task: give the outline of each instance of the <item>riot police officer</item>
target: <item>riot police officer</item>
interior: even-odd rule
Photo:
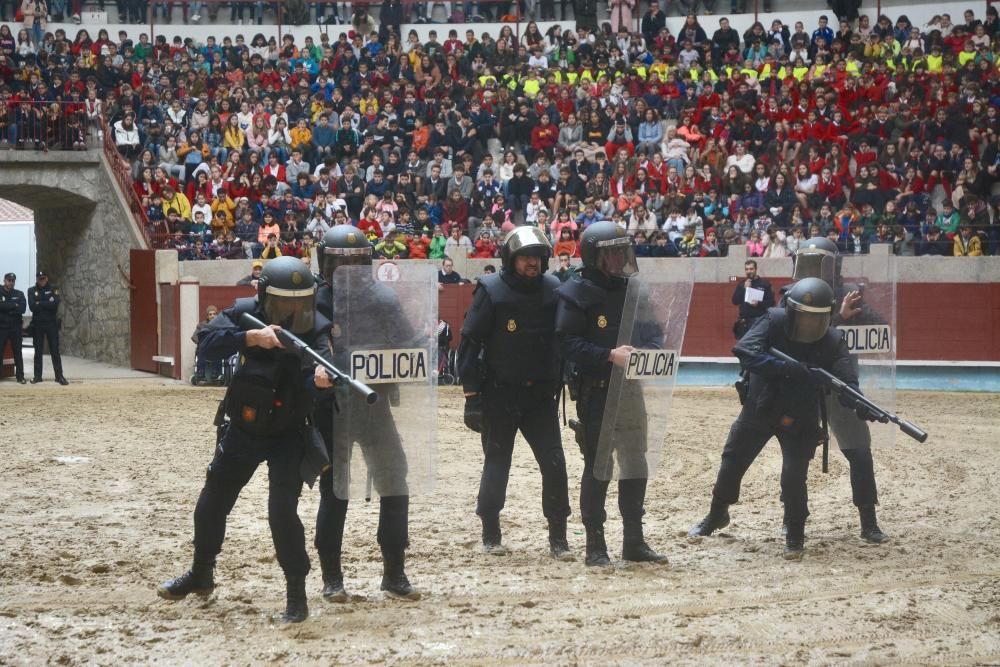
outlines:
[[[581,517],[586,530],[586,564],[590,566],[610,566],[604,532],[606,498],[609,482],[596,479],[594,470],[612,366],[624,367],[632,350],[630,346],[617,344],[629,277],[638,271],[633,240],[622,227],[610,221],[591,224],[581,236],[580,244],[583,269],[580,275],[563,284],[558,291],[556,330],[562,355],[576,367],[577,414],[583,430],[577,434],[584,458],[584,468],[581,481]],[[642,521],[647,480],[643,478],[619,479],[619,508],[622,516],[624,533],[622,559],[629,561],[662,561],[666,558],[650,548],[644,539]]]
[[[189,571],[158,586],[159,597],[177,601],[192,593],[205,597],[214,589],[214,565],[224,539],[227,518],[242,490],[262,462],[267,461],[269,473],[268,518],[278,561],[286,577],[287,602],[282,621],[299,623],[309,616],[304,582],[311,566],[305,548],[304,529],[296,511],[303,481],[299,468],[311,433],[307,424],[312,408],[312,391],[333,386],[324,368],[308,364],[281,343],[275,330],[283,328],[294,333],[329,359],[329,322],[315,311],[315,279],[297,258],[283,257],[268,262],[259,279],[256,298],[240,298],[219,316],[203,332],[197,354],[208,360],[222,360],[239,353],[239,365],[220,409],[219,424],[221,435],[194,513],[194,559]],[[264,329],[243,331],[238,323],[245,312],[270,325]]]
[[[561,367],[555,331],[558,279],[546,272],[553,248],[538,228],[525,226],[510,230],[501,247],[502,272],[481,277],[463,324],[457,360],[466,398],[465,421],[470,429],[480,432],[485,460],[478,495],[477,512],[482,522],[484,551],[504,554],[499,514],[504,507],[515,437],[520,430],[531,448],[542,475],[542,510],[548,522],[550,552],[555,559],[572,559],[566,536],[567,518],[570,513],[566,467],[558,421],[558,399]]]
[[[64,386],[69,384],[63,373],[59,342],[59,333],[60,325],[57,313],[60,302],[60,294],[58,289],[50,284],[47,274],[43,271],[38,271],[36,275],[36,286],[28,291],[28,303],[32,313],[31,327],[34,350],[34,375],[31,381],[33,384],[42,382],[44,344],[47,339],[55,377],[58,383]]]
[[[0,289],[0,356],[6,344],[10,341],[15,367],[16,381],[21,384],[25,384],[22,350],[22,336],[23,316],[26,311],[27,304],[23,292],[15,289],[16,277],[14,273],[4,274],[3,285]]]
[[[405,572],[405,550],[408,546],[408,522],[409,494],[398,492],[406,488],[406,461],[389,409],[389,400],[380,400],[372,407],[353,395],[337,396],[335,406],[333,394],[317,402],[315,422],[322,435],[332,461],[350,455],[336,450],[350,447],[355,440],[368,454],[369,462],[394,460],[397,464],[376,472],[375,486],[379,493],[380,512],[377,538],[383,557],[383,575],[381,587],[390,597],[417,601],[422,595],[411,584]],[[365,331],[347,331],[338,316],[338,306],[345,310],[350,299],[366,301],[362,306],[370,310],[373,319],[395,330],[401,342],[407,339],[406,324],[400,322],[399,303],[380,292],[374,298],[370,293],[335,294],[332,287],[336,268],[344,266],[372,264],[372,247],[363,232],[351,225],[336,225],[324,234],[319,264],[324,282],[318,291],[318,311],[333,322],[333,343],[336,355],[343,353],[338,348],[340,341],[365,339]],[[329,602],[345,602],[350,599],[345,589],[341,562],[343,535],[349,501],[336,495],[334,491],[335,468],[331,466],[320,477],[320,500],[316,523],[315,546],[319,555],[324,585],[322,595]],[[344,438],[335,437],[334,421],[349,412],[371,411],[373,428],[359,428],[357,433],[343,433]],[[384,471],[393,479],[384,480],[381,476]],[[342,368],[347,366],[338,358]]]
[[[861,526],[861,538],[870,543],[881,543],[889,538],[879,527],[875,507],[879,504],[871,448],[871,433],[866,421],[857,419],[853,411],[827,397],[829,424],[844,456],[849,463],[853,502],[858,509]],[[824,237],[817,237],[808,240],[796,255],[796,262],[793,275],[796,280],[808,277],[820,278],[835,290],[835,308],[833,322],[835,326],[851,325],[882,324],[886,320],[872,309],[855,285],[841,283],[838,248],[835,243]],[[857,361],[853,358],[857,374]]]
[[[820,402],[824,400],[822,386],[806,366],[824,368],[857,390],[858,378],[845,343],[837,330],[830,328],[834,304],[833,291],[823,280],[806,278],[794,284],[786,294],[785,308],[771,308],[732,349],[742,365],[750,371],[749,387],[742,411],[732,426],[724,448],[709,514],[690,531],[691,535],[707,535],[729,524],[728,506],[738,501],[740,485],[743,475],[771,437],[777,437],[782,451],[783,461],[781,483],[786,531],[785,558],[800,559],[804,548],[804,526],[808,514],[806,480],[809,463],[823,434],[820,422]],[[773,347],[802,362],[797,364],[785,362],[768,353]]]

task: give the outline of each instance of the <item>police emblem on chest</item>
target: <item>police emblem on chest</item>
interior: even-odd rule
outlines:
[[[256,410],[249,406],[244,406],[241,413],[242,419],[245,423],[251,423],[255,422],[256,418]]]
[[[506,328],[508,332],[513,333],[517,330],[518,325],[515,319],[509,319],[506,324]]]
[[[600,315],[597,319],[597,326],[602,329],[607,327],[608,321],[605,315]]]

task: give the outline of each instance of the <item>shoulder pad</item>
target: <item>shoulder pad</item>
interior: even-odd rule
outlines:
[[[245,297],[236,299],[233,306],[223,312],[233,323],[239,326],[240,317],[245,313],[255,314],[258,310],[258,303],[256,297]]]
[[[579,276],[574,276],[557,288],[556,293],[560,298],[564,299],[585,310],[604,301],[606,297],[606,291],[590,281]]]

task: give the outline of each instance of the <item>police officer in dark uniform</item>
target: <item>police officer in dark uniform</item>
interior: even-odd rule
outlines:
[[[786,292],[786,308],[771,308],[732,349],[742,365],[750,371],[749,387],[742,411],[732,426],[723,453],[709,514],[689,532],[694,536],[706,536],[729,524],[728,506],[738,501],[740,485],[743,475],[771,437],[778,437],[783,459],[781,483],[786,531],[785,558],[800,559],[804,546],[804,526],[808,514],[806,480],[809,464],[823,435],[820,423],[820,402],[824,400],[823,387],[805,365],[825,369],[856,389],[858,378],[846,345],[838,331],[830,327],[834,305],[833,290],[819,278],[806,278],[796,283]],[[804,363],[796,364],[784,362],[768,352],[773,347]]]
[[[26,311],[27,304],[23,292],[15,289],[16,277],[15,273],[8,273],[4,275],[3,285],[0,289],[0,356],[6,344],[10,341],[15,367],[15,374],[18,383],[25,384],[22,350],[22,336],[23,316]]]
[[[333,422],[337,415],[352,414],[351,431],[344,436],[360,444],[362,450],[374,452],[372,459],[385,462],[373,471],[373,485],[379,493],[380,512],[377,537],[383,557],[383,576],[380,589],[397,599],[418,600],[422,595],[409,581],[405,571],[405,550],[408,546],[408,519],[409,493],[398,493],[406,488],[406,460],[390,409],[390,400],[384,394],[392,385],[378,385],[380,400],[371,407],[356,395],[326,396],[317,402],[315,423],[322,434],[332,461],[336,459],[335,448],[351,446],[335,439]],[[332,284],[334,271],[341,266],[372,264],[372,248],[364,233],[351,225],[336,225],[324,235],[319,264],[324,282],[319,289],[317,303],[318,311],[333,323],[333,343],[336,363],[346,369],[346,358],[340,358],[349,341],[364,341],[372,332],[348,330],[338,317],[338,310],[347,308],[347,300],[355,300],[372,313],[371,322],[389,328],[398,340],[404,341],[410,336],[408,323],[401,318],[399,301],[373,282],[351,294],[334,294]],[[343,535],[349,501],[334,494],[334,470],[331,466],[320,477],[321,497],[317,517],[315,544],[320,560],[324,582],[323,595],[328,602],[345,602],[350,599],[345,589],[341,562]],[[368,419],[357,419],[360,414],[370,415]]]
[[[214,589],[213,569],[224,539],[227,518],[240,493],[262,462],[267,461],[269,472],[268,518],[278,561],[286,577],[287,605],[282,618],[284,622],[300,622],[309,616],[304,582],[310,568],[302,524],[296,511],[303,481],[300,467],[312,432],[307,423],[311,414],[314,394],[333,385],[324,368],[313,366],[283,347],[274,330],[281,327],[294,333],[328,359],[330,322],[315,311],[315,279],[297,258],[281,257],[268,262],[259,279],[257,298],[240,298],[219,316],[203,332],[197,354],[208,360],[222,360],[239,353],[240,363],[220,409],[219,423],[221,435],[194,513],[194,558],[191,570],[158,586],[159,597],[177,601],[192,593],[205,597]],[[264,329],[243,331],[238,323],[245,312],[270,325]]]
[[[841,451],[849,463],[853,502],[860,512],[861,538],[870,543],[880,543],[889,539],[878,525],[876,511],[878,497],[871,448],[871,433],[867,422],[857,419],[853,411],[828,398],[829,425],[840,446]],[[825,237],[816,237],[808,240],[797,254],[794,275],[796,279],[814,277],[822,279],[835,289],[835,306],[833,322],[835,326],[857,326],[869,324],[884,324],[886,320],[863,299],[863,294],[856,284],[841,283],[838,246]],[[856,375],[858,371],[856,359],[852,358]]]
[[[501,248],[502,271],[480,278],[462,329],[457,361],[466,396],[465,423],[480,434],[485,458],[476,510],[482,521],[484,549],[489,553],[504,553],[499,515],[504,506],[516,433],[520,431],[530,445],[542,475],[542,509],[549,526],[549,547],[554,559],[572,560],[566,536],[567,521],[570,511],[566,468],[558,421],[558,396],[560,388],[560,359],[555,335],[556,291],[561,281],[546,272],[552,251],[548,238],[536,227],[522,226],[508,232]]]
[[[31,381],[33,384],[42,382],[44,344],[47,339],[55,377],[58,383],[65,386],[69,384],[63,373],[59,342],[59,334],[60,324],[57,313],[60,302],[59,290],[50,284],[47,274],[43,271],[37,271],[36,286],[28,291],[28,303],[32,313],[31,327],[34,350],[34,375]]]
[[[612,365],[622,367],[626,364],[632,347],[617,344],[629,277],[638,271],[632,239],[622,227],[610,221],[591,224],[581,236],[580,244],[583,269],[580,275],[566,282],[558,291],[556,330],[563,356],[576,367],[577,413],[582,429],[578,436],[584,458],[584,468],[581,481],[581,515],[586,531],[586,564],[590,566],[610,566],[604,534],[605,504],[609,482],[596,479],[594,472]],[[619,508],[622,516],[624,532],[622,559],[629,561],[662,561],[666,558],[650,548],[644,540],[642,521],[647,478],[619,479]]]

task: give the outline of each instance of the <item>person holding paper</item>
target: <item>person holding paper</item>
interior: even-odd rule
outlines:
[[[733,327],[733,333],[738,341],[752,326],[757,319],[766,313],[768,309],[775,305],[772,286],[769,282],[758,275],[757,261],[750,259],[745,264],[745,279],[737,285],[732,298],[732,303],[739,307],[739,316]]]

